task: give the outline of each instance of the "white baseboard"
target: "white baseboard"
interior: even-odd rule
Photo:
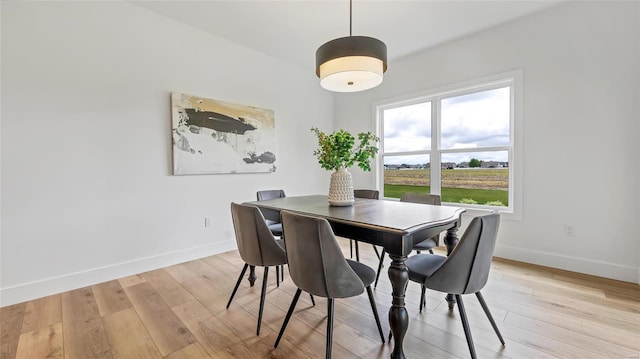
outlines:
[[[116,279],[168,266],[236,249],[236,241],[232,239],[210,244],[138,259],[91,269],[84,271],[62,275],[0,289],[0,307],[6,306],[67,291]]]
[[[632,266],[625,266],[617,264],[574,257],[559,255],[551,253],[513,247],[497,245],[493,256],[524,262],[549,267],[587,274],[611,279],[640,284],[640,269]]]

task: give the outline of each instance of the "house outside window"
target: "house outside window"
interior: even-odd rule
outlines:
[[[515,213],[521,206],[520,170],[521,106],[521,72],[514,72],[425,93],[379,103],[376,107],[378,126],[381,142],[381,154],[379,158],[380,187],[385,198],[399,198],[403,192],[421,192],[441,195],[443,203],[470,208],[497,210],[506,213]]]

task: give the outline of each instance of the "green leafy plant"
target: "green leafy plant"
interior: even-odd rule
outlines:
[[[378,151],[376,144],[380,141],[378,137],[369,132],[362,132],[357,135],[358,143],[356,147],[354,136],[348,132],[342,129],[331,134],[327,134],[314,127],[310,130],[316,134],[318,141],[318,147],[313,154],[318,158],[318,162],[322,168],[329,170],[337,170],[342,167],[349,168],[355,164],[365,171],[371,171],[371,165],[370,160],[374,158]]]
[[[505,206],[502,202],[498,200],[493,200],[495,201],[490,201],[485,203],[485,205],[492,206],[498,206],[505,207]]]
[[[478,202],[472,199],[468,198],[464,198],[460,199],[459,203],[470,204],[477,204]]]

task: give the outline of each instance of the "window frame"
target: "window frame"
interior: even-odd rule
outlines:
[[[506,218],[518,220],[522,218],[522,129],[523,125],[522,102],[523,74],[521,69],[460,83],[451,84],[440,88],[425,90],[420,92],[380,101],[373,105],[374,121],[374,127],[381,140],[379,156],[376,161],[376,185],[384,195],[384,158],[390,155],[394,156],[407,155],[428,155],[430,163],[430,192],[434,194],[441,194],[441,166],[443,154],[454,153],[508,151],[509,174],[508,185],[509,206],[503,207],[446,202],[442,204],[466,208],[471,211],[492,211],[497,210],[503,214]],[[509,136],[510,140],[508,145],[453,149],[441,149],[441,101],[450,98],[505,87],[510,87],[510,117]],[[384,110],[407,106],[424,102],[431,102],[431,148],[424,150],[393,152],[385,152],[384,145]]]

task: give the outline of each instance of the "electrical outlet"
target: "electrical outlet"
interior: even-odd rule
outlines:
[[[574,225],[570,224],[565,224],[564,227],[564,235],[570,237],[574,237],[575,235],[575,229]]]

